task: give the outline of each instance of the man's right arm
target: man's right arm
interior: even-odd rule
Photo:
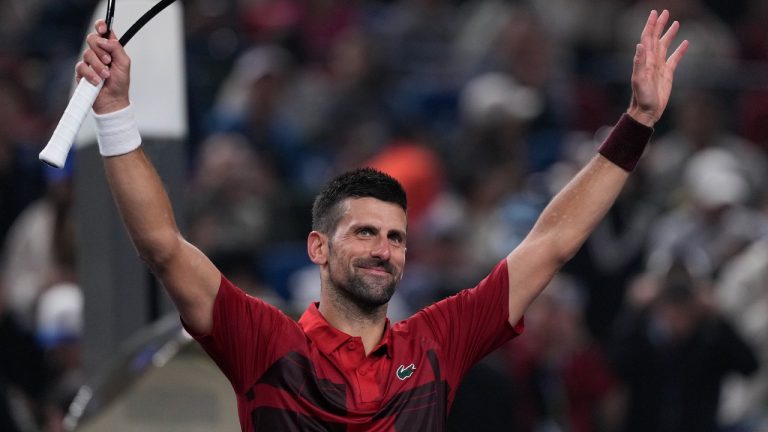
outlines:
[[[221,273],[202,252],[183,238],[178,229],[169,200],[162,183],[154,168],[140,147],[139,147],[124,154],[104,157],[106,176],[120,215],[139,254],[161,281],[176,305],[188,329],[199,334],[207,334],[211,331],[213,305],[221,280]],[[76,69],[76,75],[95,83],[101,78],[107,78],[93,106],[97,117],[106,115],[120,127],[132,122],[128,92],[130,77],[130,59],[113,34],[108,41],[101,36],[106,28],[103,21],[97,21],[96,26],[98,33],[91,33],[87,39],[88,47]]]

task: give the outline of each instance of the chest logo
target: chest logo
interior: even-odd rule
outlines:
[[[404,380],[411,377],[416,369],[414,364],[413,363],[407,366],[401,365],[397,368],[396,373],[397,378],[401,380]]]

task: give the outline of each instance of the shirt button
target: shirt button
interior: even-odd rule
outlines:
[[[347,346],[348,350],[351,351],[355,350],[357,348],[357,344],[353,341],[351,342],[349,342]]]
[[[360,369],[359,372],[360,375],[365,376],[367,374],[367,370],[365,369]]]

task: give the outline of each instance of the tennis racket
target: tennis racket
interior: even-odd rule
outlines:
[[[94,85],[85,79],[81,79],[48,143],[39,154],[39,159],[49,165],[59,168],[63,167],[64,163],[79,130],[101,89],[105,80],[100,81],[98,85]],[[119,40],[121,45],[125,46],[136,33],[148,22],[164,9],[176,0],[161,0],[133,24]],[[115,0],[107,0],[106,19],[107,30],[104,36],[108,37],[111,31],[115,10]]]

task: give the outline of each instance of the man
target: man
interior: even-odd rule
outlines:
[[[496,266],[476,287],[424,309],[409,319],[391,326],[386,318],[387,303],[403,273],[406,251],[406,199],[397,181],[372,169],[357,170],[334,179],[314,202],[312,231],[307,240],[307,252],[321,273],[321,302],[311,305],[297,324],[275,309],[235,288],[197,248],[186,242],[177,229],[168,199],[157,175],[140,147],[141,140],[132,116],[128,95],[130,60],[114,36],[104,39],[105,25],[101,20],[87,39],[89,48],[76,68],[78,78],[106,82],[93,106],[107,178],[122,218],[139,253],[162,282],[179,309],[185,327],[200,342],[230,380],[237,395],[242,430],[421,431],[444,430],[446,416],[462,376],[480,358],[523,330],[522,314],[563,263],[573,255],[616,198],[668,102],[674,70],[688,48],[685,40],[667,60],[667,52],[679,26],[675,21],[662,36],[669,19],[668,12],[651,12],[637,47],[632,78],[633,96],[628,110],[592,161],[552,200],[524,242]]]

